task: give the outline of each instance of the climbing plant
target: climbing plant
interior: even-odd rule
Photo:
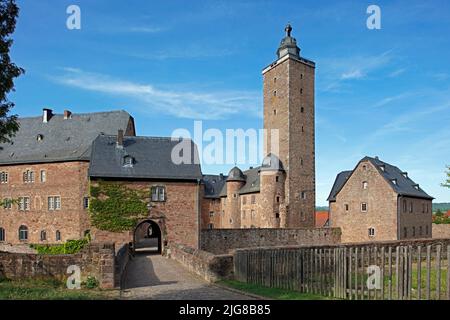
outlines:
[[[147,206],[147,200],[149,196],[146,191],[132,189],[128,187],[123,183],[119,182],[96,181],[95,183],[91,183],[90,190],[90,198],[89,210],[91,217],[91,221],[93,225],[100,230],[115,232],[131,231],[139,221],[147,216],[148,209]]]

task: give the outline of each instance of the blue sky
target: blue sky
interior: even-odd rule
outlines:
[[[40,115],[42,107],[50,107],[60,114],[65,107],[75,112],[103,111],[125,109],[135,117],[138,135],[168,136],[177,128],[193,129],[193,120],[203,120],[203,128],[226,128],[262,128],[262,69],[276,59],[275,53],[287,22],[291,23],[303,56],[316,62],[316,158],[317,204],[324,205],[337,172],[353,168],[364,155],[375,156],[408,171],[411,177],[439,202],[450,201],[450,191],[439,186],[444,179],[445,165],[450,163],[450,3],[446,0],[432,1],[194,1],[38,0],[22,0],[17,2],[21,8],[12,55],[14,61],[26,69],[26,74],[16,81],[16,92],[10,96],[16,104],[15,112],[22,116]],[[371,4],[380,5],[382,14],[382,30],[366,29],[366,9]],[[71,3],[81,7],[81,30],[67,30],[66,25],[66,9]],[[204,173],[226,173],[231,166],[210,165],[201,167]]]

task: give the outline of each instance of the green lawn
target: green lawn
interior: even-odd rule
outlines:
[[[56,280],[5,280],[0,280],[0,300],[87,300],[110,299],[116,298],[117,294],[115,291],[110,290],[90,289],[70,290],[65,287],[64,283]]]
[[[220,284],[245,292],[276,300],[330,300],[331,298],[326,297],[318,295],[303,293],[298,292],[289,290],[274,288],[269,288],[256,285],[252,284],[243,283],[238,281],[232,280],[228,280],[219,282]]]

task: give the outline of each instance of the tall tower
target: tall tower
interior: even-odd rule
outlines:
[[[315,63],[300,56],[300,49],[297,45],[296,39],[291,36],[292,28],[288,23],[285,29],[286,35],[282,40],[277,52],[278,59],[263,70],[264,120],[264,128],[268,134],[265,145],[265,154],[271,153],[278,156],[284,168],[286,176],[285,185],[285,194],[286,216],[284,225],[279,227],[314,227],[315,221],[315,90]],[[278,129],[278,136],[274,135],[272,129]]]

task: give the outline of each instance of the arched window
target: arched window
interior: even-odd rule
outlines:
[[[19,227],[19,239],[20,241],[24,241],[28,240],[28,228],[25,226],[23,225]]]
[[[368,182],[366,181],[365,180],[362,184],[364,190],[368,188]]]
[[[6,241],[5,240],[5,232],[4,228],[0,228],[0,242]]]
[[[57,230],[56,233],[56,241],[61,241],[61,234],[59,230]]]
[[[44,230],[42,230],[40,234],[40,239],[41,241],[45,241],[47,240],[46,231]]]

